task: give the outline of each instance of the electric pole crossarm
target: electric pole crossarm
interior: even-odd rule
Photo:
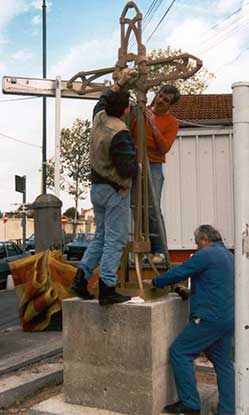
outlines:
[[[2,83],[2,92],[6,94],[38,96],[55,97],[56,89],[56,80],[33,78],[16,77],[4,76]],[[67,86],[68,81],[61,81],[61,95],[63,98],[67,98],[90,99],[97,100],[100,96],[104,90],[108,88],[104,83],[91,83],[91,86],[86,86],[84,95],[80,94],[82,86],[82,82],[73,82],[73,86],[71,90]]]

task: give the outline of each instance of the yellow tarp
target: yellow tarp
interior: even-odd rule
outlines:
[[[19,316],[21,320],[24,331],[41,331],[47,328],[51,320],[52,315],[61,311],[62,307],[62,300],[68,298],[72,297],[68,289],[76,273],[76,268],[66,262],[62,255],[61,251],[55,250],[47,250],[40,253],[15,261],[9,263],[9,265],[14,282],[19,304]]]

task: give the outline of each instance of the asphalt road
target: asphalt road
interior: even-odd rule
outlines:
[[[6,290],[0,291],[0,331],[7,328],[11,328],[13,327],[20,326],[20,321],[18,315],[18,304],[16,294],[14,289],[10,290]]]

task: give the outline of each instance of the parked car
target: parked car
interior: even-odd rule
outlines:
[[[72,242],[65,244],[64,249],[64,253],[66,254],[67,260],[70,260],[71,258],[80,259],[83,255],[89,244],[93,239],[94,237],[94,233],[77,233],[74,238]]]
[[[17,244],[11,241],[0,241],[0,289],[5,289],[7,284],[7,278],[10,273],[8,262],[22,258],[26,256],[31,254],[23,253],[23,252],[22,248],[17,245]]]
[[[32,255],[33,253],[34,255],[35,249],[35,235],[34,233],[28,238],[27,238],[25,243],[26,247],[26,251],[30,251]]]

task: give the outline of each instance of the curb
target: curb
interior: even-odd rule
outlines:
[[[7,375],[0,378],[0,408],[6,408],[12,405],[17,401],[21,401],[33,394],[43,387],[49,385],[57,385],[63,383],[63,367],[62,363],[48,363],[43,365],[26,368],[14,374]]]

